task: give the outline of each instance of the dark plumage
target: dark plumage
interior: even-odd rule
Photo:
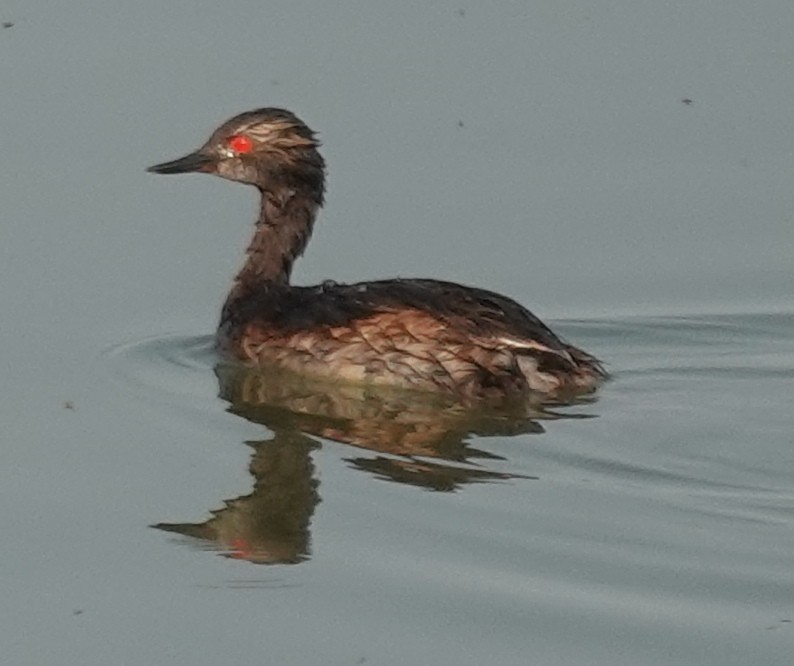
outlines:
[[[514,399],[535,391],[548,393],[592,391],[607,375],[596,358],[560,339],[532,313],[511,299],[489,291],[441,281],[422,279],[395,279],[346,285],[328,281],[310,288],[289,285],[293,261],[303,253],[324,196],[324,163],[315,134],[289,110],[266,108],[240,114],[223,124],[200,149],[182,158],[149,168],[156,173],[206,172],[256,186],[261,194],[260,214],[245,262],[224,305],[218,331],[218,345],[223,353],[249,363],[278,366],[307,373],[422,390],[442,391],[468,401]]]

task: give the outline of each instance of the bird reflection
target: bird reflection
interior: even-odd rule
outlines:
[[[253,448],[249,471],[254,478],[253,491],[247,495],[225,501],[223,508],[212,511],[212,517],[203,523],[160,523],[152,527],[201,540],[213,549],[219,549],[232,558],[243,559],[256,563],[298,563],[308,558],[310,547],[309,525],[315,507],[320,500],[317,490],[319,484],[310,453],[319,447],[319,443],[297,432],[277,432],[270,440],[247,443]]]
[[[272,368],[249,369],[231,365],[218,365],[219,396],[229,403],[228,411],[267,427],[273,435],[268,439],[248,443],[253,449],[249,470],[255,480],[251,494],[228,500],[203,523],[160,523],[152,527],[200,540],[208,547],[232,557],[256,563],[299,563],[311,557],[310,521],[320,498],[312,453],[321,446],[317,438],[336,441],[362,450],[362,454],[344,458],[352,468],[368,472],[377,478],[436,491],[457,491],[469,484],[531,477],[487,468],[487,462],[505,460],[499,456],[469,445],[469,437],[510,436],[545,432],[538,420],[581,416],[552,412],[553,405],[542,403],[503,404],[474,407],[440,396],[391,388],[336,383]]]

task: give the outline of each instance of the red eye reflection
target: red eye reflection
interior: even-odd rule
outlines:
[[[234,152],[240,154],[252,152],[254,146],[253,141],[248,137],[244,135],[236,135],[229,138],[228,145]]]

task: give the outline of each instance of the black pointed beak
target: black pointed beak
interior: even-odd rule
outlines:
[[[147,169],[148,172],[160,174],[175,174],[202,171],[202,172],[211,171],[215,162],[214,158],[200,151],[196,151],[178,159],[152,166]]]

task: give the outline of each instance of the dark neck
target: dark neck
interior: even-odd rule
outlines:
[[[222,330],[233,331],[253,316],[268,317],[269,302],[288,289],[293,263],[303,252],[312,232],[315,219],[324,197],[324,162],[313,144],[305,150],[294,150],[280,154],[281,160],[261,167],[259,189],[261,196],[260,211],[253,238],[247,250],[244,264],[237,276],[223,308],[220,325]]]
[[[291,190],[286,190],[279,196],[270,192],[262,191],[260,216],[256,224],[254,236],[246,252],[246,259],[242,268],[236,277],[222,309],[220,331],[222,335],[233,336],[237,328],[253,316],[268,316],[270,299],[288,289],[293,262],[304,250],[312,231],[315,216],[320,204],[309,197],[297,195]]]
[[[294,260],[302,254],[310,237],[319,204],[291,190],[283,190],[275,193],[262,191],[259,219],[256,224],[254,236],[246,252],[246,259],[242,268],[236,277],[232,292],[243,292],[273,285],[288,285]]]

